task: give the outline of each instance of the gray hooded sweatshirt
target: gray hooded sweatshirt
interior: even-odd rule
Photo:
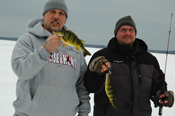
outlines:
[[[44,29],[42,25],[43,23],[43,19],[34,19],[28,22],[27,29],[28,33],[21,36],[17,41],[13,51],[11,60],[13,72],[17,75],[18,79],[16,87],[16,92],[17,98],[14,102],[13,105],[15,108],[16,113],[20,116],[74,116],[78,111],[78,114],[84,116],[88,116],[89,111],[90,113],[89,95],[84,86],[83,76],[87,68],[87,65],[82,51],[77,51],[76,48],[68,45],[63,48],[60,40],[60,45],[57,51],[51,55],[46,50],[43,46],[45,40],[49,37],[51,33]],[[64,25],[64,29],[66,28]]]

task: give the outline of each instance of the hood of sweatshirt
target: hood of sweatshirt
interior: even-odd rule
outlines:
[[[42,18],[37,18],[39,19],[33,19],[28,22],[26,29],[28,32],[36,36],[41,37],[46,37],[50,36],[51,33],[48,31],[44,29],[42,25],[43,25],[44,21]]]

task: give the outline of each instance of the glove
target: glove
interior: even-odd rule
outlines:
[[[158,90],[160,91],[157,91],[156,96],[158,98],[161,100],[160,103],[163,102],[163,105],[166,107],[172,107],[174,103],[174,95],[173,91],[169,90],[171,91],[163,91],[162,93],[162,90]],[[166,99],[168,101],[166,104]],[[162,96],[163,96],[163,97],[162,98]]]
[[[89,68],[92,72],[96,72],[98,74],[102,74],[103,73],[102,70],[102,65],[106,65],[104,64],[109,61],[107,59],[106,60],[104,56],[100,56],[98,57],[97,57],[90,63]],[[107,65],[106,67],[108,68]]]

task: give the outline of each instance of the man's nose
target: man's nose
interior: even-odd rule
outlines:
[[[55,17],[53,18],[58,20],[59,18],[59,14],[56,13],[54,16]]]
[[[126,30],[125,34],[130,34],[130,31],[128,30]]]

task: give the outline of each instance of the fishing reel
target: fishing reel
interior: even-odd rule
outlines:
[[[163,93],[165,93],[165,89],[164,91],[161,91],[158,95],[154,96],[151,97],[151,99],[154,103],[154,107],[157,108],[157,107],[165,105],[166,104],[162,104],[159,102],[163,101],[168,100],[168,97]],[[162,98],[160,98],[160,96],[161,94],[164,94],[166,96]]]
[[[150,99],[154,102],[154,106],[155,108],[159,107],[159,113],[158,111],[159,116],[163,115],[162,114],[163,106],[164,105],[166,104],[162,104],[159,102],[167,100],[169,98],[167,97],[166,96],[164,93],[165,93],[165,89],[164,91],[162,90],[161,90],[158,95],[150,97],[152,98]],[[163,94],[165,95],[165,97],[161,98],[160,97],[161,94]]]

